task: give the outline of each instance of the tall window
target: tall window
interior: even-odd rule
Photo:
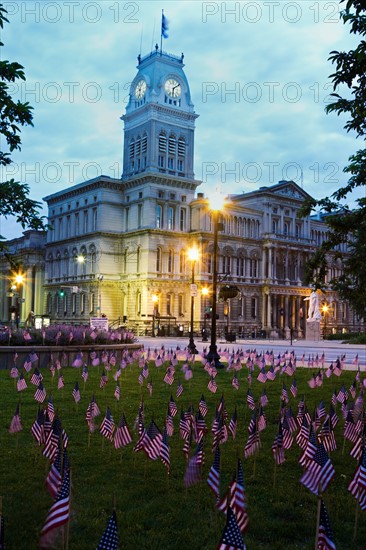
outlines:
[[[236,261],[237,261],[237,268],[236,273],[238,277],[243,277],[245,272],[244,271],[244,258],[240,257],[238,257]]]
[[[166,297],[166,311],[167,315],[173,315],[173,295],[169,293]]]
[[[140,273],[141,267],[141,247],[139,246],[138,245],[137,252],[136,269],[137,273]]]
[[[254,296],[251,300],[251,317],[252,319],[256,319],[257,317],[257,300]]]
[[[184,314],[184,296],[181,294],[179,294],[178,297],[178,312],[179,316],[183,316]]]
[[[95,231],[97,230],[97,208],[93,208],[92,215],[92,230]]]
[[[173,273],[174,269],[174,254],[173,250],[170,249],[168,255],[168,271],[169,273]]]
[[[168,208],[168,229],[174,229],[174,208],[170,206]]]
[[[223,258],[223,273],[226,274],[230,274],[231,272],[231,257],[229,256],[224,255]]]
[[[180,252],[179,259],[179,272],[181,273],[185,273],[186,257],[185,251],[181,250]]]
[[[86,233],[88,232],[88,212],[86,209],[84,212],[83,228],[83,232]]]
[[[180,213],[180,229],[181,231],[185,231],[186,229],[186,210],[185,208],[181,208]]]
[[[137,292],[136,297],[136,315],[141,315],[141,292]]]
[[[80,313],[83,314],[84,314],[85,310],[85,295],[86,294],[82,293],[80,295]]]
[[[95,303],[95,295],[94,293],[90,293],[89,296],[89,312],[91,315],[94,311]]]
[[[127,208],[129,207],[125,208],[125,231],[127,232],[129,229],[129,208]]]
[[[76,294],[72,293],[71,296],[71,300],[72,314],[75,315],[76,313]]]
[[[142,222],[143,218],[143,206],[142,204],[138,204],[138,228],[141,228],[143,224]]]
[[[79,213],[75,213],[75,235],[79,235],[80,230],[79,223]]]
[[[161,249],[159,246],[156,251],[156,271],[159,272],[161,271],[161,264],[162,256]]]
[[[161,205],[159,204],[157,204],[156,209],[156,228],[162,228],[163,226],[163,209]]]

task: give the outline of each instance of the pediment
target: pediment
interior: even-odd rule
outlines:
[[[309,194],[302,189],[299,185],[292,181],[284,181],[286,182],[281,182],[267,189],[276,195],[279,195],[300,200],[304,200],[309,198]]]

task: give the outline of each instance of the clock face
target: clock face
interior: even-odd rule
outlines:
[[[144,95],[146,91],[146,83],[144,80],[140,80],[137,84],[135,88],[135,95],[136,99],[141,99]]]
[[[168,79],[165,83],[165,90],[168,96],[175,98],[179,97],[181,93],[181,87],[179,83],[174,79]]]

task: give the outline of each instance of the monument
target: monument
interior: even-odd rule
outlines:
[[[306,332],[305,339],[307,340],[318,341],[320,338],[320,328],[321,314],[319,306],[319,296],[315,289],[313,289],[309,297],[304,298],[304,301],[309,301],[309,305],[308,314],[306,321]]]

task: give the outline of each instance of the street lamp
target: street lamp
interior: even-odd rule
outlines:
[[[202,336],[202,340],[203,342],[207,342],[208,340],[207,336],[206,323],[206,314],[207,316],[206,307],[206,303],[207,297],[209,293],[209,289],[207,287],[203,287],[201,291],[203,296],[204,296],[204,309],[203,307],[204,313],[204,318]]]
[[[194,297],[197,293],[197,286],[195,285],[194,278],[195,264],[199,257],[199,252],[197,246],[193,246],[187,250],[187,255],[188,259],[192,262],[192,274],[190,290],[191,298],[190,321],[190,326],[189,341],[188,348],[191,354],[197,354],[198,352],[195,345],[194,340],[193,324],[194,320]]]
[[[152,330],[152,336],[155,337],[155,317],[157,316],[158,310],[158,302],[159,298],[157,294],[153,294],[152,297],[152,301],[154,305],[153,310]]]
[[[213,247],[213,274],[212,297],[212,308],[211,331],[211,338],[209,350],[207,357],[208,361],[215,364],[216,367],[223,368],[223,366],[220,362],[220,357],[217,351],[216,336],[216,325],[217,297],[218,259],[218,231],[223,229],[223,224],[219,220],[220,211],[221,211],[224,205],[224,198],[220,193],[215,193],[210,199],[210,208],[212,217],[214,242]]]
[[[322,312],[324,316],[324,326],[323,339],[327,338],[326,337],[327,331],[327,314],[329,310],[329,308],[327,304],[325,302],[322,306]]]

